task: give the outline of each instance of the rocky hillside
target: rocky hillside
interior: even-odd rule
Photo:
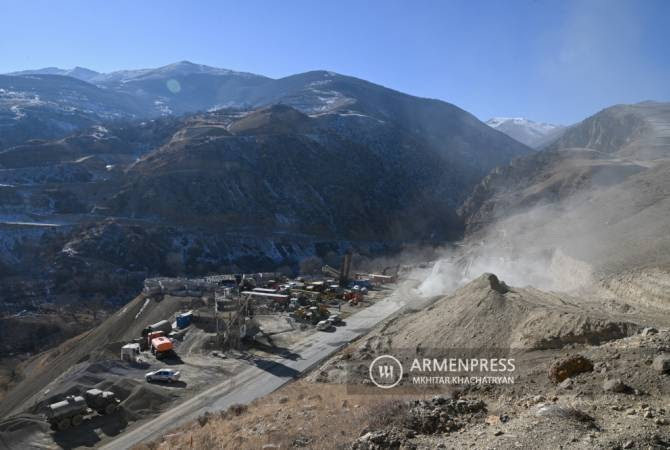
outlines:
[[[0,222],[0,264],[6,268],[0,282],[6,293],[4,306],[17,313],[33,301],[59,304],[85,302],[117,304],[128,299],[144,277],[159,274],[198,274],[244,270],[293,269],[308,255],[338,254],[351,247],[368,256],[393,251],[408,242],[441,242],[459,237],[463,226],[454,211],[480,177],[496,165],[528,152],[528,148],[478,121],[474,116],[449,103],[413,97],[364,81],[327,72],[313,72],[275,80],[184,63],[158,69],[90,78],[90,83],[119,83],[129,89],[135,83],[156,83],[167,90],[166,82],[174,78],[185,90],[170,93],[174,101],[183,98],[204,102],[215,88],[223,94],[245,97],[234,102],[238,107],[180,117],[170,115],[148,120],[117,120],[85,127],[61,139],[32,140],[0,150]],[[26,73],[4,78],[22,82],[23,89],[50,80],[113,97],[120,106],[131,96],[134,104],[144,105],[145,99],[64,76]],[[257,83],[246,87],[219,84],[226,77]],[[203,88],[201,96],[186,94],[186,79]],[[216,104],[182,104],[181,109],[208,109]],[[218,81],[211,85],[194,83],[197,77],[212,77]],[[257,108],[245,108],[241,105],[270,104]],[[72,112],[84,107],[68,105]]]
[[[479,183],[461,210],[469,231],[500,247],[530,248],[550,250],[560,248],[573,257],[586,262],[604,274],[646,265],[664,267],[670,262],[666,256],[669,247],[667,215],[670,211],[667,202],[670,185],[668,181],[670,150],[670,106],[666,103],[646,102],[634,105],[616,106],[605,110],[570,128],[544,152],[515,160],[511,164],[496,169]]]
[[[670,142],[670,103],[648,101],[630,105],[618,105],[605,109],[581,122],[567,129],[558,139],[546,146],[547,150],[566,148],[587,148],[632,159],[647,160],[662,158],[668,158]]]
[[[351,113],[394,122],[437,142],[442,140],[453,151],[459,151],[461,159],[470,158],[474,163],[478,158],[468,153],[468,146],[473,144],[472,138],[478,138],[481,152],[504,147],[506,151],[499,157],[493,150],[486,154],[496,161],[503,161],[509,151],[514,153],[519,146],[511,141],[503,142],[498,134],[485,129],[477,119],[458,108],[445,102],[414,97],[359,79],[325,71],[313,71],[277,79],[182,61],[155,69],[127,70],[103,74],[83,69],[64,70],[53,68],[19,72],[0,78],[0,92],[7,100],[7,119],[18,118],[12,107],[24,108],[29,104],[37,111],[47,103],[52,106],[65,105],[73,115],[94,113],[111,117],[154,117],[160,115],[180,114],[234,107],[248,110],[271,104],[281,103],[289,105],[307,114],[321,114],[336,111]],[[45,136],[27,132],[14,138],[6,146],[28,139]],[[78,124],[71,120],[68,124],[70,130],[89,124],[90,121]],[[19,128],[35,128],[27,117]]]
[[[51,139],[63,137],[79,129],[106,121],[140,117],[144,115],[145,108],[140,100],[132,96],[109,91],[71,77],[56,75],[36,75],[14,76],[0,75],[0,150],[33,139]]]
[[[277,105],[242,115],[221,113],[202,116],[188,121],[169,143],[145,156],[128,169],[126,186],[106,204],[115,215],[160,219],[162,223],[224,227],[233,230],[283,231],[335,238],[396,240],[449,239],[457,236],[460,228],[453,210],[486,165],[462,158],[463,142],[454,148],[445,143],[438,147],[433,140],[403,128],[401,123],[388,123],[370,116],[363,117],[346,112],[308,116],[286,105]],[[489,138],[459,124],[465,132],[472,133],[469,153],[474,154]],[[493,151],[512,156],[505,148]]]

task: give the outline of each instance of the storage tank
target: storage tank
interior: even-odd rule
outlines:
[[[48,422],[62,431],[68,428],[72,425],[77,426],[82,422],[84,416],[87,412],[87,405],[85,399],[80,396],[68,396],[62,401],[48,405],[45,410],[45,414]]]
[[[166,335],[170,332],[172,331],[172,327],[169,321],[167,320],[163,320],[149,326],[149,328],[153,331],[163,331]]]

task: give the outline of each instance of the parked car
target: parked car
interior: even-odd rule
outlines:
[[[147,382],[158,381],[169,382],[173,382],[179,380],[180,372],[172,369],[162,369],[145,374],[145,378]]]
[[[330,317],[329,317],[328,321],[330,321],[335,326],[344,324],[344,322],[340,316],[338,315],[334,315]]]
[[[318,322],[316,326],[316,330],[321,331],[331,331],[335,329],[335,328],[329,320],[321,320],[323,321]]]

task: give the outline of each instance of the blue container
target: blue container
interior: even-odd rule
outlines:
[[[177,328],[183,329],[189,326],[191,322],[192,317],[192,313],[184,313],[186,314],[181,314],[176,317],[176,322]]]
[[[373,288],[372,283],[369,279],[364,279],[366,280],[354,280],[351,284],[354,286],[365,287],[369,289]]]

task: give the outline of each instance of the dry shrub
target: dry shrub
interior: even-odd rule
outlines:
[[[210,416],[209,412],[205,412],[205,413],[197,418],[197,420],[200,426],[203,427],[209,422]]]
[[[157,450],[159,447],[159,442],[157,441],[150,441],[150,442],[138,444],[137,446],[133,447],[133,450]]]
[[[232,418],[241,416],[243,414],[248,411],[248,406],[243,404],[233,404],[228,409],[219,411],[219,416],[221,420],[228,420]]]
[[[247,405],[241,404],[234,404],[228,409],[233,415],[238,416],[239,416],[246,412],[248,408]]]
[[[208,433],[200,436],[197,442],[197,448],[203,450],[217,450],[223,448],[222,443],[220,442],[218,437],[212,434]]]
[[[407,411],[407,407],[405,402],[398,400],[390,400],[388,401],[371,405],[369,409],[368,424],[369,428],[374,429],[381,429],[394,426],[399,427],[403,426]]]

